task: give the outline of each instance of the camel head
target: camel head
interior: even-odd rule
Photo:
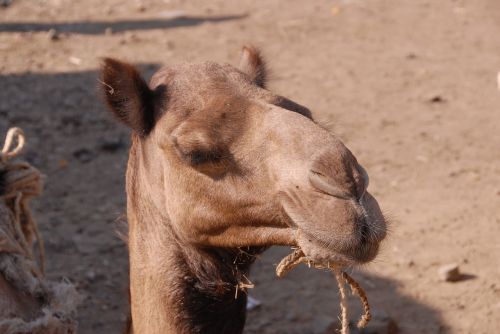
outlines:
[[[347,264],[365,263],[373,259],[386,232],[385,220],[376,201],[367,190],[368,174],[339,138],[316,123],[308,109],[266,89],[266,67],[258,51],[252,47],[244,47],[239,67],[209,62],[171,66],[160,69],[147,84],[133,66],[113,59],[104,59],[101,78],[108,107],[115,116],[133,130],[133,142],[138,162],[133,164],[134,176],[128,179],[128,194],[140,192],[140,199],[134,203],[140,211],[141,201],[150,201],[179,240],[195,246],[229,248],[257,246],[286,245],[300,246],[307,255],[315,260],[341,262]]]

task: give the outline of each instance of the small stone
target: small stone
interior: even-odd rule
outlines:
[[[497,87],[500,91],[500,72],[498,72],[497,77]]]
[[[91,281],[93,281],[96,277],[96,273],[93,271],[91,270],[86,273],[86,278],[90,280]]]
[[[140,12],[144,12],[146,9],[146,7],[144,3],[140,2],[138,2],[136,6],[137,10]]]
[[[68,59],[69,62],[74,65],[78,66],[82,64],[82,59],[78,57],[74,56],[70,56]]]
[[[107,36],[109,36],[113,34],[113,31],[111,27],[107,27],[106,29],[105,27],[104,34]]]
[[[440,279],[443,281],[450,282],[454,282],[459,281],[462,277],[461,273],[460,272],[458,264],[450,264],[442,266],[441,266],[438,271]]]
[[[47,36],[49,39],[50,40],[54,41],[59,40],[60,37],[58,32],[54,29],[53,28],[51,29],[47,32]]]
[[[93,160],[94,156],[92,152],[84,147],[73,152],[73,156],[81,162],[83,163],[87,163]]]
[[[60,159],[58,162],[58,165],[59,169],[65,169],[68,165],[68,161],[64,159]]]
[[[247,301],[246,309],[249,311],[251,311],[260,307],[261,305],[261,301],[257,299],[250,296],[248,296]]]
[[[446,101],[443,97],[439,95],[436,95],[428,99],[428,101],[429,103],[438,104],[446,102]]]

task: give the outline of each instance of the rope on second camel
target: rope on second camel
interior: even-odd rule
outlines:
[[[282,259],[275,270],[278,277],[283,277],[290,271],[300,264],[304,263],[311,267],[319,269],[330,269],[334,274],[337,281],[340,293],[341,321],[342,326],[341,331],[342,334],[349,334],[349,325],[347,301],[345,286],[345,281],[350,287],[353,294],[357,294],[359,297],[363,306],[364,312],[357,324],[357,328],[364,328],[371,319],[371,315],[369,303],[365,291],[353,278],[340,268],[337,266],[328,262],[326,263],[320,263],[310,260],[303,252],[300,248],[293,251],[293,252]]]
[[[68,280],[64,279],[60,282],[49,281],[44,278],[44,267],[45,257],[43,243],[28,205],[31,198],[40,194],[42,190],[42,177],[39,171],[27,163],[14,160],[23,150],[25,143],[25,138],[22,130],[18,128],[11,128],[7,133],[4,145],[0,153],[0,287],[8,292],[0,291],[0,301],[14,306],[12,310],[0,310],[0,333],[11,334],[29,333],[34,334],[69,334],[76,333],[76,308],[80,300],[75,288]],[[20,295],[28,299],[19,303],[29,305],[34,309],[28,314],[22,309],[17,309],[17,302]],[[38,244],[40,257],[38,266],[33,254],[33,244],[36,239]]]
[[[36,240],[38,244],[39,256],[39,266],[41,274],[44,275],[44,269],[45,255],[43,241],[40,237],[38,229],[32,217],[28,204],[29,198],[40,195],[42,188],[42,177],[40,172],[35,168],[29,164],[24,162],[12,162],[11,160],[19,155],[24,148],[25,142],[25,137],[21,128],[13,127],[8,130],[4,144],[0,154],[0,172],[3,177],[3,190],[0,199],[4,201],[13,214],[14,218],[15,239],[22,248],[23,251],[29,258],[34,259],[32,248],[32,244]],[[14,147],[14,142],[18,143]]]

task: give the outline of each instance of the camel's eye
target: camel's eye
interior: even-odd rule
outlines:
[[[221,177],[231,170],[232,165],[233,167],[232,161],[228,154],[224,150],[220,150],[216,149],[212,150],[195,149],[189,153],[184,156],[184,160],[191,166],[199,172],[200,172],[211,177],[215,177],[219,178]]]
[[[196,166],[197,166],[208,163],[217,163],[221,161],[223,157],[222,151],[218,150],[192,150],[188,155],[188,159],[191,165]]]
[[[217,163],[221,161],[227,155],[226,152],[225,145],[218,143],[211,139],[212,137],[198,135],[194,132],[180,136],[172,137],[172,142],[178,154],[185,162],[194,167]]]
[[[231,159],[228,142],[216,131],[211,131],[213,128],[205,126],[195,129],[187,123],[184,123],[177,128],[171,136],[170,140],[178,154],[185,164],[205,174],[214,175],[218,175],[227,170],[230,165]]]

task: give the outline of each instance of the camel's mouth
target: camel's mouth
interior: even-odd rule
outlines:
[[[359,203],[349,200],[339,200],[335,198],[322,196],[308,202],[309,205],[304,205],[307,196],[302,196],[299,201],[291,198],[285,201],[285,209],[297,230],[296,242],[308,258],[315,262],[324,263],[329,262],[344,266],[358,265],[372,261],[378,253],[381,243],[386,236],[386,221],[376,201],[370,194],[366,193],[363,200]]]
[[[301,229],[298,232],[298,244],[301,248],[306,256],[313,261],[319,263],[330,263],[333,265],[342,267],[363,264],[372,261],[377,255],[379,251],[380,245],[386,234],[385,229],[381,232],[380,228],[376,231],[363,228],[361,232],[362,236],[358,239],[356,238],[335,244],[325,238]]]

